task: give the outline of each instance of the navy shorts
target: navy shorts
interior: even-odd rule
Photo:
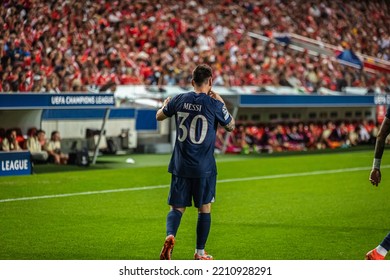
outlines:
[[[192,199],[194,202],[194,206],[199,209],[202,205],[214,202],[216,190],[216,175],[208,177],[202,178],[191,178],[179,177],[172,174],[171,184],[170,189],[168,200],[168,204],[172,206],[179,207],[185,207],[192,206]]]

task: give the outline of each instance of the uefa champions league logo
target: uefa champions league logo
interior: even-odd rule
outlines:
[[[390,104],[390,95],[376,94],[374,97],[374,101],[375,105],[385,105]]]

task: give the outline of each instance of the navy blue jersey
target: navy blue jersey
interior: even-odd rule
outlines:
[[[166,107],[162,111],[168,117],[175,116],[176,126],[176,140],[174,149],[169,166],[168,171],[176,176],[192,178],[209,177],[217,173],[214,155],[214,150],[218,123],[225,127],[231,121],[231,117],[223,103],[205,94],[198,94],[194,92],[187,92],[189,93],[180,94],[172,98]]]
[[[390,104],[387,109],[386,117],[389,119],[390,119]]]

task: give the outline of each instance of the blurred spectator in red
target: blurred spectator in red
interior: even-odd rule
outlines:
[[[334,126],[327,140],[329,140],[327,142],[330,148],[346,147],[347,143],[348,135],[348,131],[344,123],[345,122],[337,122]]]
[[[287,134],[289,144],[288,149],[291,150],[295,150],[299,151],[306,150],[304,135],[299,133],[297,125],[292,125],[291,127],[287,126],[286,127],[287,131],[286,136]]]

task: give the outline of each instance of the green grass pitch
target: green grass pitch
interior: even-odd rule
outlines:
[[[212,225],[206,249],[217,260],[354,260],[363,259],[366,252],[378,245],[390,230],[390,156],[385,153],[382,164],[382,182],[379,188],[373,187],[368,180],[373,154],[373,150],[340,153],[279,156],[217,156],[218,178],[216,201],[212,207]],[[165,237],[165,221],[168,208],[166,203],[170,176],[166,169],[171,155],[131,155],[114,157],[100,157],[97,166],[88,168],[47,166],[37,166],[35,175],[29,176],[0,178],[0,259],[62,260],[66,259],[81,260],[157,260]],[[194,207],[186,209],[178,233],[173,258],[179,260],[193,259],[197,213]],[[6,200],[20,197],[39,197],[33,200]],[[134,157],[136,164],[125,164],[126,157]],[[70,196],[52,197],[59,194],[74,194]],[[63,172],[54,172],[61,168]]]

